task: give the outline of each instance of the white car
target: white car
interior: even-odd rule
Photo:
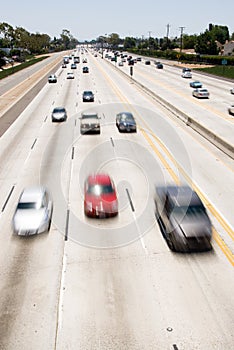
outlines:
[[[55,107],[52,112],[51,116],[52,122],[57,122],[66,121],[67,119],[67,113],[65,108],[63,107]]]
[[[184,72],[183,72],[181,76],[184,78],[192,78],[192,73],[190,71],[186,71]]]
[[[55,74],[51,74],[48,78],[48,82],[51,83],[57,83],[57,76]]]
[[[196,88],[198,89],[194,89],[192,93],[193,96],[199,98],[209,98],[209,93],[207,89],[203,88]]]
[[[232,88],[231,90],[230,88],[230,93],[233,94],[234,94],[234,88]]]
[[[41,233],[50,229],[53,206],[52,201],[47,191],[44,187],[38,186],[33,187],[29,187],[24,189],[20,196],[17,207],[14,214],[12,222],[14,232],[19,235],[27,236]]]
[[[74,73],[72,72],[68,72],[67,75],[67,79],[74,79]]]

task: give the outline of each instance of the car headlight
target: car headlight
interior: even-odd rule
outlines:
[[[86,207],[88,211],[92,211],[93,207],[92,209],[92,202],[87,201],[86,203]]]

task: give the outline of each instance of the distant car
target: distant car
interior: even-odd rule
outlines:
[[[14,233],[18,235],[27,236],[41,233],[50,229],[53,206],[52,201],[47,190],[39,185],[34,187],[29,187],[24,189],[21,194],[12,221]]]
[[[85,58],[81,61],[84,63],[87,63],[87,58]]]
[[[211,249],[212,225],[205,208],[197,193],[188,186],[166,186],[164,187],[157,187],[155,195],[155,215],[162,233],[169,247],[173,251],[185,252],[196,251],[203,251]]]
[[[128,64],[129,66],[133,66],[135,62],[133,61],[135,60],[132,59],[128,60]]]
[[[192,94],[194,97],[201,98],[209,98],[209,93],[207,89],[203,88],[201,88],[193,90]]]
[[[77,69],[77,67],[76,63],[72,63],[71,65],[71,69]]]
[[[145,65],[150,65],[151,64],[150,60],[146,60],[145,63]]]
[[[55,74],[51,74],[48,78],[48,82],[51,83],[57,83],[57,76]]]
[[[190,87],[194,88],[194,89],[198,88],[202,88],[202,83],[199,81],[192,81],[194,82],[190,82]]]
[[[67,67],[66,63],[63,63],[62,66],[62,68],[67,68]]]
[[[84,187],[84,212],[86,216],[91,217],[100,217],[98,218],[116,216],[118,213],[118,203],[116,191],[113,181],[108,174],[96,174],[95,175],[91,175],[86,179]]]
[[[137,57],[137,61],[142,61],[142,58],[141,57]]]
[[[232,88],[231,90],[230,88],[230,93],[233,94],[234,94],[234,88]]]
[[[63,107],[55,107],[52,112],[51,116],[52,122],[57,122],[66,121],[67,119],[67,113],[65,108]]]
[[[163,69],[163,64],[159,62],[159,63],[156,64],[156,68],[159,69]]]
[[[83,112],[80,119],[80,132],[81,134],[96,133],[100,134],[101,131],[100,126],[100,119],[97,113],[91,113]]]
[[[186,71],[184,72],[183,72],[181,76],[184,78],[192,78],[192,73],[190,71]]]
[[[183,68],[182,69],[182,73],[189,72],[191,72],[191,69],[189,67],[185,67]]]
[[[82,96],[83,100],[83,102],[94,102],[94,95],[92,91],[84,91]]]
[[[89,73],[89,69],[86,65],[84,68],[83,66],[83,73]]]
[[[118,66],[124,66],[123,60],[122,62],[121,60],[118,64]]]
[[[115,56],[112,56],[111,59],[111,61],[116,61],[116,60]]]
[[[67,75],[67,79],[74,79],[74,73],[72,72],[68,72]]]
[[[131,112],[121,112],[116,115],[116,125],[120,133],[121,132],[137,132],[137,127],[136,122]]]
[[[230,115],[234,115],[234,104],[232,104],[228,109],[228,111]]]

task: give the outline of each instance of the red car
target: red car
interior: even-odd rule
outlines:
[[[85,182],[84,197],[84,212],[86,216],[97,217],[107,217],[114,216],[118,214],[118,202],[115,187],[112,180],[109,175],[105,174],[97,174],[93,175],[89,175]]]

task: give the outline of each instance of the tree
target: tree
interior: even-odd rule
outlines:
[[[188,35],[184,34],[183,39],[183,45],[184,49],[194,49],[195,46],[197,41],[197,35]]]
[[[136,46],[136,39],[132,37],[125,37],[124,42],[124,49],[135,48]]]
[[[121,40],[118,34],[114,33],[113,33],[111,34],[110,34],[107,40],[109,44],[112,48],[117,48],[118,46],[121,42]]]

